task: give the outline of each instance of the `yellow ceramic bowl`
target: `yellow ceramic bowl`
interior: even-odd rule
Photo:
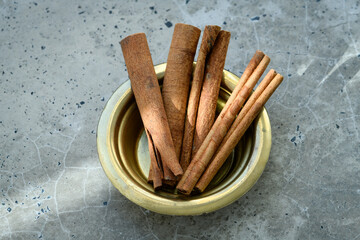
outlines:
[[[140,206],[155,212],[172,215],[197,215],[217,210],[232,203],[246,193],[258,180],[264,169],[269,156],[271,145],[271,128],[269,118],[265,108],[253,123],[206,190],[201,194],[186,197],[175,193],[172,189],[155,192],[152,187],[147,181],[150,159],[143,126],[130,85],[129,79],[116,90],[107,103],[99,121],[97,133],[97,143],[99,159],[106,174],[114,186],[127,198]],[[239,78],[228,71],[224,71],[216,112],[220,112]],[[161,84],[165,72],[166,64],[155,65],[155,71]]]

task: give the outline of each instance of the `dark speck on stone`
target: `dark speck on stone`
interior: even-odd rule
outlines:
[[[291,140],[291,142],[294,142],[296,139],[295,135]]]
[[[222,23],[225,25],[228,23],[225,21]]]
[[[185,4],[186,3],[187,5],[190,1],[191,0],[186,0]]]
[[[41,46],[41,50],[44,50],[46,47],[45,46]]]
[[[84,11],[82,11],[78,13],[80,15],[86,12]]]
[[[154,6],[148,7],[150,8],[150,10],[154,10]]]
[[[105,202],[103,202],[103,205],[106,206],[108,204],[105,200]]]
[[[116,25],[113,27],[117,29],[119,27]]]
[[[166,21],[168,22],[165,22],[165,25],[169,28],[173,26],[173,25],[170,21]]]
[[[112,11],[110,9],[109,14],[112,14]]]
[[[360,54],[358,54],[358,58],[360,58]]]
[[[82,105],[86,103],[83,101],[80,102],[81,106]]]
[[[341,127],[337,124],[336,123],[336,128],[339,129]]]
[[[251,21],[259,21],[260,17],[258,16],[251,18]]]
[[[105,100],[103,96],[101,99],[101,101],[104,101]]]
[[[62,163],[58,162],[58,166],[62,165],[60,164]]]
[[[8,210],[6,211],[11,212],[12,209],[10,207],[6,209]]]

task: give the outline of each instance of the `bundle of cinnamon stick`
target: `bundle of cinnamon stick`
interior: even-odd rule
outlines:
[[[258,114],[262,111],[264,105],[282,81],[283,77],[272,69],[267,74],[252,94],[250,94],[270,62],[270,58],[260,51],[256,51],[223,109],[215,120],[216,105],[220,87],[226,55],[230,39],[230,32],[221,30],[219,26],[205,26],[194,73],[192,67],[201,30],[193,26],[179,23],[175,27],[168,57],[162,92],[155,73],[148,44],[144,33],[133,34],[127,37],[120,42],[132,87],[148,139],[151,165],[148,180],[156,191],[164,186],[175,187],[179,193],[190,195],[195,188],[199,193],[204,191]]]

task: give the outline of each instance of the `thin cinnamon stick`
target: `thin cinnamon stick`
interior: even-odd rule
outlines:
[[[160,163],[161,159],[169,168],[175,176],[181,176],[183,172],[176,155],[165,111],[158,81],[155,73],[151,56],[146,37],[144,33],[137,33],[127,37],[120,42],[132,87],[137,105],[139,109],[142,121],[143,121],[145,130],[149,136],[150,142],[156,154],[156,161]]]
[[[213,49],[210,54],[209,58],[206,62],[206,68],[204,78],[203,86],[201,92],[196,122],[193,144],[192,156],[194,156],[204,140],[211,128],[214,122],[217,102],[225,62],[227,50],[229,43],[231,34],[227,31],[222,30],[218,35],[215,42]]]
[[[164,102],[164,105],[168,120],[173,141],[175,148],[176,156],[180,158],[182,140],[183,136],[184,124],[187,102],[189,91],[190,81],[192,74],[193,63],[198,41],[201,31],[197,28],[188,24],[177,23],[175,26],[167,62],[163,85],[162,94]]]
[[[212,158],[212,157],[229,129],[239,111],[255,85],[265,70],[270,61],[269,57],[265,55],[250,76],[248,74],[250,70],[245,72],[247,75],[239,80],[239,84],[243,84],[240,91],[237,86],[235,89],[237,94],[234,98],[230,97],[224,108],[221,112],[215,123],[196,154],[193,158],[188,168],[185,172],[177,186],[178,191],[184,194],[189,195],[198,180]],[[247,68],[252,69],[254,61],[251,60]],[[255,54],[252,60],[257,58],[258,54]],[[250,77],[247,80],[246,77]]]
[[[164,164],[163,170],[164,174],[163,181],[164,185],[165,185],[169,187],[174,187],[176,184],[176,178],[175,176],[167,166],[168,165]]]
[[[157,162],[155,150],[152,144],[149,144],[153,141],[150,138],[149,134],[146,133],[148,141],[148,146],[150,158],[150,169],[148,178],[148,182],[151,184],[153,184],[154,189],[157,190],[161,188],[162,184],[163,172],[162,174],[161,167],[161,162]]]
[[[255,101],[248,101],[244,107],[242,111],[246,109],[249,111],[244,113],[242,117],[240,116],[237,118],[226,137],[221,144],[214,157],[211,163],[206,170],[196,185],[196,189],[201,192],[204,191],[217,172],[226,160],[226,159],[237,144],[246,131],[253,121],[261,111],[263,107],[267,101],[273,93],[283,80],[283,76],[278,73],[275,77]]]
[[[185,172],[190,162],[191,155],[193,142],[194,132],[201,90],[202,88],[205,69],[205,65],[206,59],[213,47],[217,36],[220,31],[220,27],[215,25],[207,25],[204,30],[197,60],[196,66],[194,71],[193,78],[191,85],[191,89],[189,97],[186,117],[185,122],[185,126],[182,147],[180,164]]]

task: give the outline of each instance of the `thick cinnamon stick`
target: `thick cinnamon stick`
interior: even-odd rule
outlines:
[[[184,124],[188,96],[194,58],[200,33],[200,29],[190,25],[178,23],[175,26],[167,62],[163,85],[162,94],[164,102],[164,105],[168,120],[173,141],[175,148],[176,156],[180,158],[182,140],[183,136]]]
[[[169,168],[175,176],[181,176],[183,172],[176,155],[165,111],[158,81],[155,73],[151,56],[146,37],[144,33],[137,33],[127,37],[120,42],[132,87],[137,105],[139,109],[142,121],[143,121],[145,130],[149,136],[150,142],[156,154],[156,161],[160,163],[161,159]]]
[[[196,189],[201,192],[204,191],[217,172],[226,160],[226,159],[237,144],[246,131],[253,121],[261,111],[263,107],[267,101],[282,81],[283,77],[279,74],[277,74],[270,83],[255,101],[248,101],[244,107],[242,111],[246,109],[249,111],[244,113],[242,117],[240,116],[237,118],[226,137],[221,144],[214,157],[211,163],[206,170],[196,185]]]
[[[265,70],[271,59],[266,55],[261,58],[260,64],[257,52],[244,72],[245,76],[240,79],[238,84],[242,85],[240,91],[237,85],[234,91],[237,95],[234,97],[231,96],[208,134],[203,143],[194,157],[177,186],[177,189],[182,193],[187,195],[190,194],[193,188],[210,161],[215,152],[229,129],[240,109],[249,95],[251,91]],[[250,76],[249,73],[254,68],[254,63],[259,63],[253,71]]]
[[[220,31],[220,27],[213,25],[209,25],[205,27],[203,34],[196,65],[193,76],[193,79],[191,85],[191,89],[189,97],[186,117],[185,122],[185,126],[182,147],[180,164],[185,172],[190,162],[192,150],[193,141],[196,119],[201,91],[203,83],[205,68],[206,59],[213,47],[217,36]]]
[[[196,122],[193,144],[192,156],[194,156],[209,132],[214,122],[217,102],[225,62],[227,50],[229,43],[231,34],[227,31],[222,30],[218,35],[215,42],[213,49],[210,54],[209,58],[206,62],[206,67],[203,85],[201,92]]]

